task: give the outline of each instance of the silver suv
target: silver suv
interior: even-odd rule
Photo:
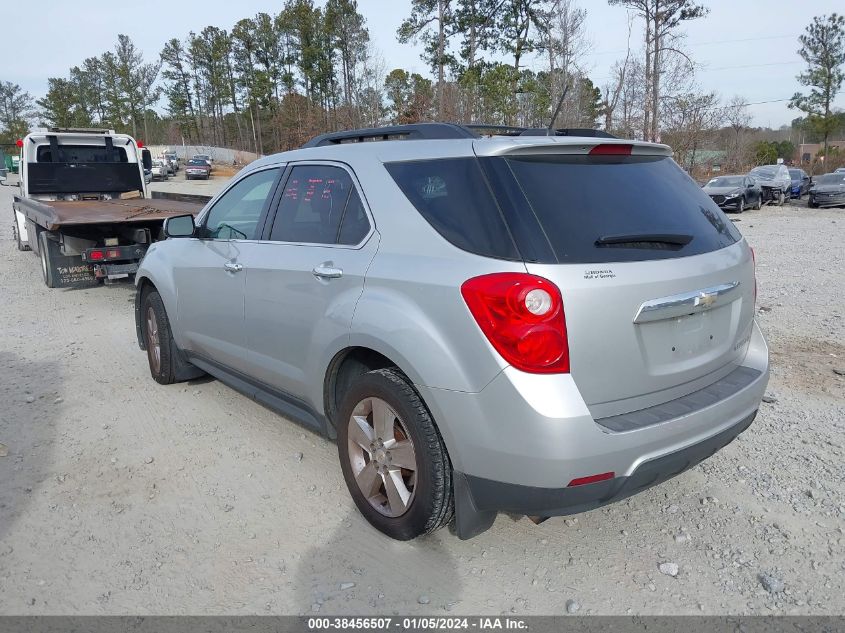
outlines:
[[[506,130],[515,136],[482,137],[466,126],[427,124],[323,135],[297,150],[260,159],[239,174],[199,215],[168,219],[163,240],[149,248],[137,275],[136,323],[139,345],[147,351],[151,375],[163,385],[208,373],[282,414],[337,441],[341,469],[355,504],[373,526],[395,539],[410,539],[451,523],[461,539],[487,530],[500,510],[540,519],[588,510],[626,497],[681,473],[721,449],[753,422],[768,379],[768,350],[754,319],[756,286],[752,251],[732,223],[672,159],[667,146],[593,136],[545,135],[546,130]]]

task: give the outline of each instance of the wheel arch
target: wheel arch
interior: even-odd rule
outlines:
[[[344,393],[353,380],[358,376],[373,370],[394,367],[407,376],[408,375],[399,364],[385,354],[369,347],[361,346],[348,346],[335,354],[329,363],[325,372],[323,388],[323,403],[325,415],[330,426],[336,428],[336,416]]]

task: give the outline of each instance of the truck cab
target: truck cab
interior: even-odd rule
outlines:
[[[26,136],[20,144],[19,194],[14,197],[14,234],[19,250],[33,250],[40,256],[45,283],[50,287],[77,287],[104,281],[108,282],[133,276],[150,243],[159,238],[163,219],[173,215],[198,212],[203,205],[195,201],[152,200],[145,177],[145,169],[151,169],[151,155],[129,135],[117,133],[113,130],[52,128],[38,130]]]

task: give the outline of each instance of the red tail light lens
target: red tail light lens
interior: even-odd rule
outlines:
[[[570,369],[567,333],[562,297],[556,285],[544,278],[523,273],[496,273],[472,278],[461,285],[461,293],[470,311],[484,334],[499,354],[512,366],[522,371],[533,373],[568,373]]]
[[[93,261],[100,260],[104,260],[104,252],[101,250],[91,250],[88,255],[89,259]]]
[[[599,144],[592,148],[589,153],[591,155],[631,155],[633,146],[632,144]]]
[[[570,481],[567,487],[572,487],[594,483],[615,478],[615,472],[607,472],[590,476],[577,478]]]

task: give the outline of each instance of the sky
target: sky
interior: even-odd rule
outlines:
[[[46,90],[48,76],[66,76],[70,67],[114,47],[118,33],[127,33],[150,61],[155,58],[169,38],[184,38],[191,30],[198,32],[208,24],[228,29],[238,20],[260,12],[277,13],[283,0],[203,0],[199,2],[180,2],[172,0],[147,0],[140,2],[89,0],[80,3],[63,0],[28,0],[24,2],[9,2],[3,10],[4,54],[0,56],[0,80],[16,82],[38,99]],[[717,92],[725,101],[738,94],[747,100],[754,125],[777,128],[799,115],[786,107],[786,100],[801,87],[795,78],[805,65],[797,54],[798,38],[813,16],[842,11],[842,0],[699,0],[711,9],[708,17],[683,24],[687,49],[699,65],[696,78],[704,90]],[[612,64],[624,55],[627,36],[627,14],[624,8],[608,6],[606,0],[578,0],[578,5],[587,10],[586,35],[589,45],[583,61],[586,72],[599,87],[608,81]],[[421,46],[397,43],[395,33],[402,19],[410,13],[411,0],[358,0],[359,10],[364,16],[373,42],[385,60],[387,71],[399,67],[426,75],[429,70],[419,57]],[[641,36],[636,22],[631,44],[636,49]],[[845,108],[845,94],[839,94],[835,107]]]

